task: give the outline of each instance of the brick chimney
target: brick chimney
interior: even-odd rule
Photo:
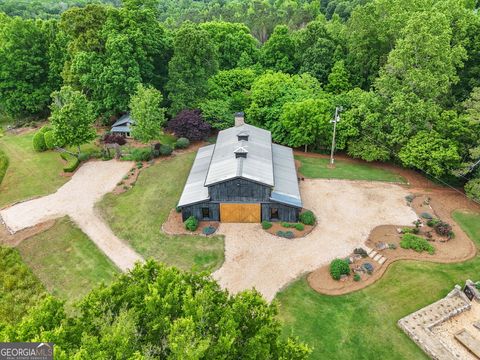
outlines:
[[[237,112],[236,114],[235,112],[234,119],[235,127],[241,126],[245,124],[244,115],[244,113],[242,112]]]

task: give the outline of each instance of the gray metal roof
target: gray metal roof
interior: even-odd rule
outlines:
[[[201,147],[198,151],[186,183],[179,201],[178,206],[184,206],[204,201],[209,199],[208,188],[204,184],[215,145],[208,145],[210,146]]]
[[[135,122],[131,119],[130,114],[127,113],[120,117],[112,126],[113,127],[117,127],[121,125],[134,123]]]
[[[272,144],[272,148],[274,172],[274,180],[275,184],[271,196],[271,200],[278,202],[298,207],[302,207],[303,206],[300,194],[293,152],[291,148],[275,144]]]
[[[271,133],[271,132],[246,124],[240,126],[229,128],[219,132],[206,178],[205,185],[206,186],[221,182],[238,177],[240,177],[265,184],[270,186],[274,186]],[[244,148],[248,154],[246,158],[235,158],[235,151],[240,148]],[[249,136],[248,141],[238,141],[237,134],[248,132]]]
[[[111,132],[130,132],[131,130],[132,129],[128,126],[115,126],[117,127],[112,127]]]

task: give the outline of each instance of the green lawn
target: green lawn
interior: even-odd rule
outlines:
[[[54,192],[67,181],[67,178],[60,176],[63,168],[62,162],[58,153],[51,151],[39,153],[35,152],[32,147],[32,138],[34,133],[22,135],[6,135],[0,138],[0,149],[5,152],[9,160],[9,164],[4,178],[0,186],[0,207],[15,202],[35,196],[48,194]]]
[[[131,244],[133,248],[146,258],[152,258],[183,269],[210,270],[217,268],[222,264],[224,256],[224,242],[222,237],[186,236],[170,236],[163,233],[160,228],[165,221],[171,209],[175,207],[179,198],[194,158],[195,153],[189,153],[168,158],[142,171],[136,184],[132,189],[120,195],[107,194],[98,206],[106,220],[117,235]]]
[[[356,180],[384,181],[389,182],[406,182],[404,178],[388,170],[374,167],[367,164],[360,164],[339,160],[335,160],[335,168],[329,168],[329,159],[314,157],[308,157],[300,155],[295,155],[295,159],[299,160],[301,163],[299,170],[301,174],[308,178],[324,178]]]
[[[89,290],[103,282],[107,283],[111,281],[119,270],[95,245],[88,237],[67,218],[58,219],[54,226],[46,231],[25,240],[17,247],[24,261],[52,294],[66,300],[70,303],[86,294]]]
[[[0,323],[9,323],[13,324],[18,322],[29,308],[35,305],[46,293],[45,289],[39,280],[26,265],[22,260],[18,251],[12,248],[0,246]]]
[[[280,317],[284,325],[285,334],[294,334],[314,348],[311,359],[429,359],[395,324],[402,317],[443,297],[457,284],[463,284],[467,278],[478,280],[480,276],[480,256],[472,260],[457,264],[439,264],[410,261],[401,261],[393,264],[381,280],[363,290],[342,296],[331,296],[321,295],[312,290],[304,278],[296,282],[276,296],[280,306]],[[480,242],[480,214],[455,212],[454,218],[479,246]]]

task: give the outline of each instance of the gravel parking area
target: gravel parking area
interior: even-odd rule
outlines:
[[[136,261],[142,261],[141,257],[125,243],[116,237],[110,229],[95,212],[94,205],[105,194],[113,190],[117,184],[132,167],[134,163],[111,160],[112,161],[92,161],[85,164],[77,171],[69,181],[54,193],[50,195],[19,203],[1,210],[0,215],[8,230],[12,233],[28,228],[47,221],[68,215],[113,262],[122,270],[131,269]]]
[[[221,268],[213,274],[221,286],[235,293],[244,289],[255,288],[271,301],[279,290],[304,273],[312,271],[338,257],[345,257],[356,247],[362,246],[367,239],[372,229],[382,224],[411,225],[417,218],[415,212],[407,206],[404,197],[409,193],[403,188],[394,184],[375,182],[338,180],[307,179],[301,183],[301,190],[304,207],[311,210],[316,214],[318,223],[314,230],[304,238],[294,239],[283,239],[272,235],[262,230],[259,224],[233,224],[221,223],[219,233],[225,235],[225,261]]]

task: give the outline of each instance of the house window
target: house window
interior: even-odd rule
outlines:
[[[210,217],[210,209],[207,207],[202,207],[201,210],[202,214],[202,218],[205,219],[209,219]]]
[[[279,218],[279,213],[278,208],[270,208],[270,219],[273,220],[278,220]]]

